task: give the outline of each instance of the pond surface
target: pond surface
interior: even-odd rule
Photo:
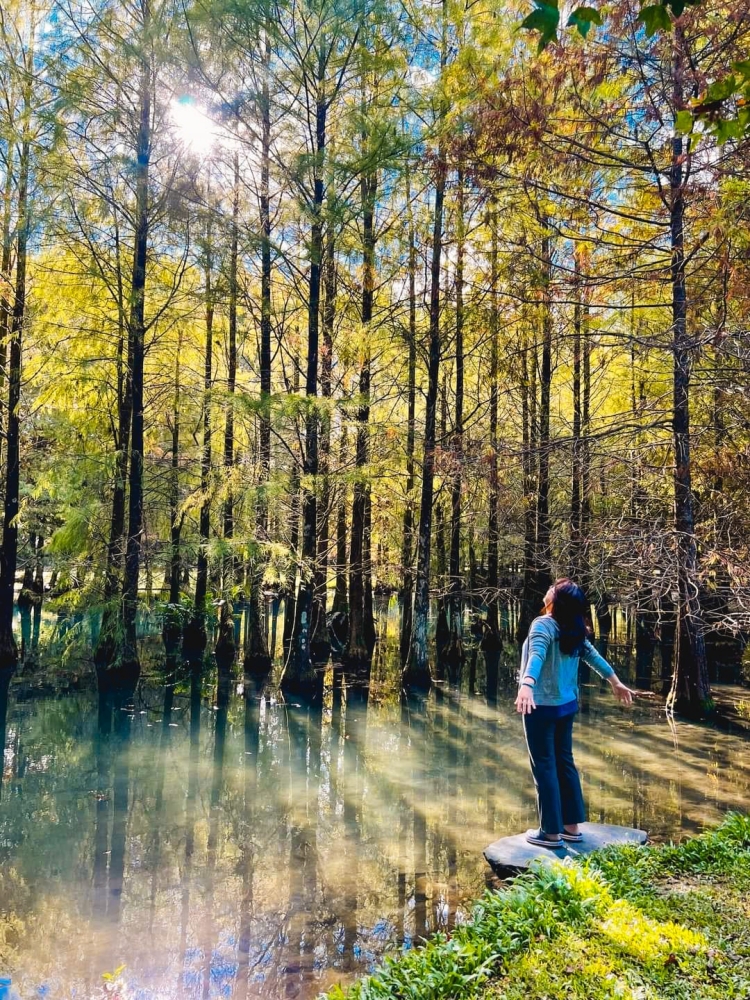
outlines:
[[[246,698],[237,684],[219,689],[211,676],[183,680],[175,689],[144,682],[129,705],[100,702],[95,692],[41,697],[14,680],[8,698],[0,825],[0,872],[3,908],[15,910],[30,931],[17,961],[13,981],[23,997],[92,997],[102,986],[102,974],[119,968],[133,995],[139,997],[314,997],[324,988],[372,968],[386,950],[411,946],[422,937],[463,919],[489,874],[481,852],[490,841],[532,826],[536,814],[520,724],[508,695],[495,706],[461,692],[433,692],[424,704],[401,707],[393,684],[374,675],[369,701],[358,688],[333,690],[329,669],[325,705],[318,713],[281,703],[267,693]],[[645,828],[657,839],[699,832],[729,809],[750,807],[750,740],[703,726],[678,723],[678,745],[664,719],[646,708],[626,714],[595,687],[576,727],[577,752],[591,819]]]

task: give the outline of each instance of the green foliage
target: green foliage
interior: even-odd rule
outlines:
[[[153,611],[156,617],[162,620],[182,629],[193,614],[193,605],[191,600],[186,598],[177,603],[171,603],[167,601],[156,601],[153,606]]]
[[[75,509],[70,509],[63,525],[57,529],[50,540],[48,547],[49,553],[62,559],[75,559],[88,551],[91,544],[91,511],[82,506]]]
[[[557,3],[548,3],[541,0],[535,0],[536,9],[521,22],[522,29],[538,31],[540,35],[538,46],[540,53],[551,42],[557,40],[557,33],[560,17],[560,12]]]
[[[672,17],[678,18],[686,8],[700,5],[704,0],[664,0],[661,3],[642,5],[637,19],[645,26],[646,33],[649,38],[660,32],[670,32],[673,24]],[[557,32],[559,24],[559,8],[556,2],[550,3],[534,0],[537,8],[521,22],[521,29],[540,31],[539,52],[552,42],[557,41]],[[567,26],[574,28],[585,38],[592,24],[600,25],[604,22],[598,9],[588,6],[581,6],[573,10],[567,21]]]
[[[579,865],[553,863],[516,879],[508,890],[486,893],[475,906],[470,923],[460,926],[450,938],[439,934],[421,948],[388,959],[378,971],[346,990],[337,987],[328,993],[329,1000],[394,1000],[398,998],[433,1000],[456,997],[541,998],[565,1000],[570,996],[598,1000],[644,996],[690,997],[692,988],[721,960],[703,930],[681,925],[663,904],[662,882],[678,875],[724,879],[744,894],[750,872],[750,816],[731,814],[717,830],[678,845],[608,848],[591,856]],[[730,998],[742,996],[744,972],[725,968],[718,979]],[[667,992],[630,992],[640,982]],[[704,996],[718,999],[722,993],[709,990]]]
[[[577,28],[582,37],[586,38],[592,25],[600,25],[603,23],[601,15],[595,8],[583,6],[574,10],[571,14],[567,22],[568,26]]]
[[[693,130],[694,120],[692,113],[686,110],[680,110],[675,117],[675,125],[676,131],[683,134],[688,134]]]
[[[667,6],[663,4],[653,4],[642,7],[637,19],[644,24],[647,36],[651,37],[660,31],[667,31],[671,30],[672,25]]]
[[[692,102],[693,112],[681,111],[676,115],[676,131],[685,134],[691,133],[695,119],[704,122],[707,134],[711,134],[720,145],[730,140],[741,140],[750,130],[750,61],[743,60],[733,64],[734,73],[724,75],[709,85],[705,94]],[[688,8],[701,6],[705,0],[662,0],[662,2],[642,4],[637,19],[643,25],[647,39],[672,31],[674,22]],[[550,44],[558,41],[560,14],[557,1],[534,0],[537,8],[524,18],[519,26],[523,29],[539,32],[538,52],[542,52]],[[595,8],[581,5],[573,10],[566,23],[567,27],[576,29],[585,40],[592,26],[604,24],[601,13]]]
[[[504,976],[487,990],[487,996],[512,1000],[598,1000],[662,998],[673,1000],[739,1000],[750,993],[750,946],[746,890],[750,873],[750,816],[731,814],[718,830],[680,844],[648,848],[612,848],[591,857],[585,866],[604,874],[614,896],[622,893],[600,924],[593,924],[586,935],[567,929],[555,943],[536,944],[509,966]]]
[[[478,996],[491,975],[496,974],[500,965],[538,939],[553,939],[564,927],[584,924],[603,911],[609,899],[604,883],[597,875],[569,867],[556,866],[552,869],[540,868],[533,874],[519,878],[507,892],[487,892],[476,905],[470,922],[458,928],[452,936],[438,935],[425,945],[400,957],[387,959],[381,969],[346,992],[336,987],[329,995],[332,1000],[383,1000],[388,997],[412,997],[421,1000]]]
[[[669,844],[644,851],[633,847],[612,847],[599,852],[586,861],[586,868],[602,875],[611,887],[614,894],[630,900],[639,900],[653,894],[655,885],[660,879],[690,874],[735,879],[742,881],[750,880],[750,815],[736,813],[729,815],[717,830],[677,845]]]

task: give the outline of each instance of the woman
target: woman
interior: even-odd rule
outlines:
[[[539,830],[529,831],[526,838],[530,843],[549,848],[559,848],[566,842],[579,842],[583,839],[578,825],[585,821],[585,810],[579,777],[572,754],[572,730],[574,717],[578,709],[578,660],[583,659],[602,677],[608,680],[616,698],[624,705],[632,705],[633,692],[618,679],[613,669],[588,641],[585,622],[586,600],[581,588],[570,579],[564,578],[553,583],[544,598],[544,615],[533,621],[523,647],[521,675],[516,707],[522,715],[532,772],[536,788],[540,825]]]

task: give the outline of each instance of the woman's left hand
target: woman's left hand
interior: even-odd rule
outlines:
[[[609,680],[613,693],[617,700],[622,704],[626,706],[631,706],[636,693],[624,684],[614,674]]]

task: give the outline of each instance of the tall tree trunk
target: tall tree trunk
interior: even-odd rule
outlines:
[[[549,509],[550,480],[549,475],[550,451],[550,413],[552,366],[552,304],[551,300],[552,256],[550,235],[547,231],[542,241],[542,361],[540,378],[539,431],[539,472],[537,488],[537,547],[536,590],[539,603],[551,580],[551,531]]]
[[[457,254],[456,267],[455,400],[452,457],[453,474],[451,489],[451,522],[449,568],[450,606],[450,623],[451,639],[447,659],[449,667],[457,676],[464,658],[462,634],[462,579],[460,566],[464,435],[463,416],[464,393],[464,316],[465,198],[465,184],[463,167],[459,166],[457,180]]]
[[[638,505],[641,486],[640,445],[640,435],[637,429],[634,431],[633,446],[629,449],[628,460],[631,472],[630,509],[631,518],[634,525],[638,523]],[[630,367],[631,383],[631,411],[634,427],[638,428],[639,418],[639,397],[636,385],[637,358],[636,349],[636,315],[635,306],[636,298],[634,284],[631,293]]]
[[[321,359],[321,390],[325,403],[321,418],[320,460],[321,494],[318,522],[317,556],[315,571],[315,591],[324,620],[318,633],[318,640],[323,640],[320,648],[315,650],[313,657],[316,661],[327,659],[329,648],[327,621],[327,605],[331,504],[332,500],[330,470],[332,401],[333,337],[335,318],[336,273],[334,224],[333,213],[330,209],[325,244],[323,273],[322,278],[324,295],[322,331],[323,335],[323,347]]]
[[[373,510],[371,485],[368,483],[365,501],[365,517],[363,555],[364,601],[364,629],[367,648],[372,652],[376,646],[377,637],[374,604],[372,545],[373,529]]]
[[[289,479],[289,545],[292,567],[292,574],[296,574],[299,561],[300,523],[300,474],[301,460],[295,456]],[[296,617],[296,577],[291,574],[286,591],[282,643],[287,666],[292,653],[292,639]],[[299,395],[300,381],[300,367],[299,358],[294,358],[292,391],[295,397]]]
[[[12,283],[11,271],[13,244],[13,236],[11,231],[12,211],[14,145],[8,142],[6,153],[6,170],[3,194],[2,243],[0,254],[0,398],[4,395],[6,373],[8,336],[11,326],[13,309],[9,294]],[[0,405],[0,460],[2,455],[4,423],[3,407]]]
[[[537,476],[536,381],[537,351],[533,338],[533,330],[524,329],[525,345],[521,352],[522,386],[524,534],[523,586],[517,638],[522,641],[526,636],[531,622],[537,611],[535,573],[537,562],[537,512],[535,487]]]
[[[443,235],[443,216],[446,180],[446,157],[445,142],[441,134],[435,168],[435,194],[430,277],[430,287],[428,384],[426,398],[423,449],[421,501],[417,543],[417,568],[414,601],[413,624],[409,657],[401,678],[406,688],[429,688],[432,680],[428,656],[428,627],[430,592],[431,537],[433,514],[437,408],[438,402],[441,346],[440,329],[440,283]],[[447,3],[443,0],[441,53],[441,78],[447,63]]]
[[[715,468],[711,484],[714,513],[713,546],[718,557],[711,588],[703,599],[703,616],[710,628],[706,636],[706,651],[709,662],[715,664],[719,680],[737,681],[742,660],[743,646],[741,638],[726,626],[731,612],[732,584],[727,565],[727,558],[731,550],[731,523],[725,504],[725,483],[723,471],[729,437],[729,413],[727,407],[726,375],[718,373],[713,392],[712,425]],[[719,315],[714,336],[714,344],[718,347],[725,335],[728,313],[730,270],[731,238],[727,238],[721,253],[720,273],[721,281],[721,296],[719,300]],[[716,358],[717,370],[724,359]]]
[[[413,607],[414,511],[416,411],[416,271],[417,263],[416,240],[412,201],[407,164],[407,205],[409,232],[408,279],[409,293],[409,320],[407,340],[408,356],[406,467],[405,505],[403,520],[402,551],[401,558],[403,581],[401,593],[402,609],[400,652],[402,668],[407,664],[411,644]]]
[[[170,483],[170,567],[169,600],[170,604],[178,604],[180,597],[180,581],[181,575],[180,542],[182,519],[179,514],[180,409],[180,357],[182,338],[181,333],[178,338],[178,347],[175,360],[175,375],[172,423],[172,437]]]
[[[446,521],[442,497],[435,505],[434,513],[435,525],[435,560],[436,588],[438,592],[435,628],[435,678],[440,680],[444,679],[447,663],[446,656],[450,639],[449,612],[449,591],[447,585],[447,573],[448,569],[446,539]],[[447,374],[444,370],[441,382],[440,397],[440,415],[437,432],[437,439],[444,443],[447,439]]]
[[[336,535],[336,580],[332,611],[334,615],[346,615],[348,607],[347,591],[347,494],[346,485],[343,481],[339,488]],[[346,468],[348,441],[347,430],[345,424],[341,431],[339,466],[342,470]]]
[[[375,252],[374,212],[377,187],[376,174],[365,174],[361,181],[361,199],[363,214],[363,272],[362,305],[363,353],[359,379],[359,403],[357,411],[356,466],[357,477],[354,484],[352,509],[349,590],[350,621],[346,660],[349,665],[367,668],[370,663],[374,646],[372,592],[367,587],[367,578],[371,565],[371,504],[370,485],[368,481],[371,361],[369,340],[373,311]]]
[[[322,693],[322,680],[311,658],[312,633],[325,625],[315,593],[314,568],[317,552],[316,537],[318,508],[315,483],[319,470],[319,417],[317,406],[319,351],[319,321],[323,240],[324,162],[328,106],[325,95],[325,61],[321,52],[319,56],[315,121],[315,153],[310,251],[310,268],[308,292],[308,330],[306,384],[305,389],[308,402],[305,432],[305,451],[303,463],[304,481],[302,491],[302,547],[300,580],[297,595],[291,648],[280,683],[282,690],[316,698]]]
[[[573,336],[573,429],[570,522],[570,547],[569,564],[571,577],[580,578],[582,566],[581,539],[581,481],[582,477],[581,456],[582,401],[581,388],[581,372],[582,352],[581,327],[582,315],[580,262],[577,250],[574,256],[573,295],[574,299]]]
[[[172,433],[169,496],[170,522],[169,602],[170,608],[166,614],[163,627],[163,637],[168,658],[175,658],[181,637],[181,623],[179,610],[181,574],[180,542],[183,519],[179,512],[180,413],[181,357],[183,340],[182,327],[178,331],[178,339],[175,360],[172,415],[171,426]]]
[[[299,467],[295,462],[290,477],[290,521],[289,548],[292,560],[296,564],[299,560],[300,522],[300,476]],[[293,577],[289,583],[285,602],[283,634],[282,641],[284,650],[285,662],[288,663],[292,653],[291,645],[296,615],[296,581]]]
[[[22,352],[22,343],[26,312],[28,239],[30,230],[29,180],[31,151],[31,114],[34,49],[34,23],[32,18],[31,35],[26,54],[25,65],[23,124],[19,164],[17,207],[16,274],[13,308],[10,327],[8,382],[8,405],[6,443],[7,454],[3,519],[2,546],[0,550],[0,669],[16,667],[18,659],[18,650],[13,631],[14,596],[18,549],[18,520],[20,493],[20,412]]]
[[[232,212],[230,243],[229,278],[228,339],[227,350],[227,407],[225,419],[223,463],[228,485],[223,512],[223,534],[227,549],[224,561],[223,587],[227,596],[237,579],[237,561],[232,551],[235,521],[233,476],[235,461],[234,400],[236,386],[237,360],[238,257],[239,183],[239,153],[235,151],[233,162],[233,179]]]
[[[261,314],[260,337],[260,375],[261,403],[259,421],[260,478],[256,511],[256,549],[249,563],[248,639],[244,656],[244,671],[257,677],[265,675],[271,670],[272,660],[267,644],[262,590],[266,559],[263,548],[268,539],[268,498],[267,494],[271,463],[271,401],[272,379],[271,330],[271,235],[270,186],[271,118],[269,81],[271,52],[269,30],[266,24],[263,63],[263,82],[261,94],[262,127],[261,134],[261,180],[260,203],[261,241]],[[287,602],[285,613],[290,609]]]
[[[187,623],[183,640],[183,652],[190,658],[200,659],[205,651],[207,634],[208,550],[210,539],[210,499],[212,448],[212,428],[211,419],[213,372],[213,335],[214,315],[213,262],[211,204],[210,187],[207,193],[207,208],[205,258],[205,331],[202,411],[201,490],[201,505],[199,515],[199,543],[196,572],[196,581],[193,611]]]
[[[499,603],[498,599],[499,577],[499,555],[498,550],[499,514],[498,453],[499,349],[498,345],[499,323],[499,306],[498,291],[499,277],[497,221],[496,205],[492,205],[489,219],[491,232],[490,285],[490,369],[489,374],[490,392],[489,433],[490,438],[489,471],[488,552],[487,579],[487,623],[490,631],[494,636],[499,636]]]
[[[132,330],[126,311],[119,224],[115,215],[115,244],[118,302],[118,339],[116,353],[117,404],[117,426],[112,428],[115,454],[115,467],[103,594],[104,608],[99,636],[94,652],[95,663],[99,669],[104,669],[117,658],[118,634],[122,627],[122,609],[119,595],[123,585],[123,563],[125,552],[125,525],[130,438],[132,418],[132,363],[133,343]]]
[[[482,630],[479,644],[485,660],[487,696],[491,703],[496,699],[500,656],[502,648],[499,614],[499,491],[498,468],[499,338],[499,298],[498,293],[499,279],[497,209],[493,202],[490,209],[488,220],[491,240],[490,255],[490,355],[489,378],[490,385],[489,416],[489,481],[487,563],[487,613],[486,626],[479,626]],[[470,686],[475,686],[477,649],[472,654]],[[527,408],[526,383],[524,379],[523,391],[524,411],[524,435],[527,427]],[[525,363],[526,352],[522,349],[522,357]]]
[[[149,173],[151,142],[151,66],[145,54],[142,59],[139,89],[139,124],[137,138],[135,176],[135,235],[130,303],[129,331],[132,349],[131,366],[132,425],[129,479],[128,530],[125,560],[125,576],[123,588],[123,640],[121,665],[129,683],[138,675],[140,668],[137,649],[136,626],[143,519],[144,407],[145,304],[149,226]],[[150,7],[144,4],[143,38],[147,38],[150,30]]]
[[[685,140],[676,129],[672,142],[672,161],[670,175],[670,211],[673,357],[673,432],[675,459],[675,522],[679,600],[678,611],[677,652],[669,703],[686,714],[701,714],[712,706],[699,594],[697,545],[695,534],[695,505],[691,477],[690,399],[691,354],[692,346],[687,327],[687,298],[684,241],[685,184]],[[683,29],[678,25],[675,29],[673,65],[673,98],[675,115],[684,107],[685,42]]]
[[[591,453],[590,438],[591,416],[591,363],[592,345],[589,324],[589,309],[587,296],[582,303],[582,380],[580,464],[581,497],[580,502],[580,564],[579,573],[584,591],[591,597],[592,586],[589,547],[589,535],[591,520]]]

